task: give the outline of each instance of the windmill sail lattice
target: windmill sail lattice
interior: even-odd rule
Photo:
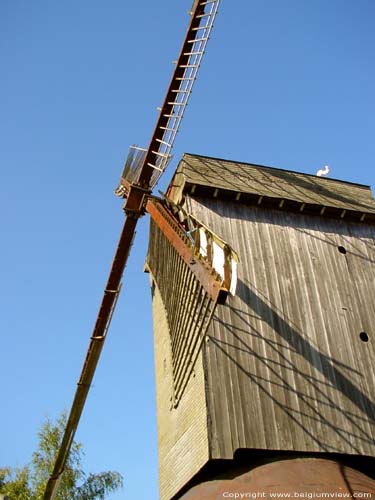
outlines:
[[[166,198],[162,200],[150,199],[147,204],[147,210],[151,217],[150,236],[146,267],[158,285],[163,300],[170,332],[174,390],[173,399],[174,407],[178,406],[192,372],[217,304],[224,304],[229,292],[233,293],[237,279],[236,264],[239,258],[230,246],[182,208]],[[222,260],[223,264],[222,269],[215,265],[217,260]],[[195,228],[188,229],[193,223]],[[215,258],[220,255],[220,259]]]
[[[195,0],[191,14],[191,19],[159,116],[154,131],[147,149],[133,147],[127,162],[116,194],[126,198],[124,209],[126,216],[93,331],[62,440],[52,473],[47,483],[43,500],[53,500],[57,492],[59,480],[64,469],[96,368],[108,331],[111,320],[121,288],[121,280],[133,241],[137,222],[140,216],[144,214],[147,200],[153,188],[168,164],[172,147],[181,122],[214,21],[220,0]]]
[[[149,188],[153,188],[166,168],[171,158],[171,151],[183,117],[211,32],[218,9],[219,0],[210,0],[206,1],[196,2],[195,9],[192,13],[191,23],[178,58],[175,62],[175,69],[162,106],[159,108],[160,112],[148,149],[131,146],[129,153],[119,185],[115,192],[119,196],[127,196],[129,183],[144,183],[141,174],[145,177],[145,171],[149,171],[147,182]]]

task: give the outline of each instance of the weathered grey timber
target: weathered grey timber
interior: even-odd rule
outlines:
[[[286,202],[298,202],[298,205],[294,204],[289,205],[288,209],[300,209],[302,203],[309,207],[313,206],[340,209],[340,216],[343,210],[350,212],[358,212],[375,215],[375,202],[368,186],[360,185],[323,177],[256,165],[193,155],[185,154],[180,163],[176,174],[170,186],[170,195],[176,202],[180,201],[184,193],[191,191],[197,193],[202,192],[207,195],[208,189],[221,198],[226,194],[235,193],[237,201],[244,195],[245,200],[250,200],[252,194],[256,202],[261,198],[262,205],[267,199],[274,203],[278,200]]]
[[[151,220],[150,227],[150,239],[148,260],[149,270],[154,278],[160,291],[162,300],[168,316],[168,325],[172,363],[174,390],[172,404],[177,405],[190,377],[209,323],[210,323],[215,306],[213,301],[200,283],[198,279],[181,258],[155,223]]]
[[[237,292],[235,296],[228,296],[225,305],[217,305],[186,391],[177,407],[173,407],[173,372],[170,351],[168,319],[158,287],[159,278],[153,282],[157,295],[154,305],[155,360],[157,376],[157,394],[159,435],[164,436],[163,442],[159,441],[159,461],[162,498],[171,498],[211,459],[232,459],[236,451],[242,449],[375,456],[375,230],[374,220],[375,202],[368,187],[325,178],[184,154],[167,194],[232,246],[239,256]],[[156,259],[158,255],[154,248],[147,259]],[[169,276],[172,292],[174,276]]]

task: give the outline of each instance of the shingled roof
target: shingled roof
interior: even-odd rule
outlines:
[[[260,203],[265,201],[272,205],[286,208],[302,210],[306,207],[315,208],[322,212],[322,208],[329,209],[331,214],[338,212],[343,217],[348,212],[357,214],[369,214],[372,220],[375,215],[375,202],[369,186],[323,177],[286,170],[190,154],[185,153],[182,157],[168,191],[168,196],[179,204],[185,193],[193,193],[207,196],[222,197],[228,197],[237,200]],[[361,220],[366,218],[362,215]]]

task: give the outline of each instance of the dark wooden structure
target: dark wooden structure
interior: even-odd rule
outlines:
[[[280,455],[327,457],[357,466],[370,475],[375,449],[375,328],[375,203],[369,187],[351,183],[278,169],[185,154],[171,183],[161,209],[168,211],[169,223],[182,242],[179,248],[173,236],[168,237],[162,224],[153,217],[146,265],[151,277],[153,295],[159,448],[160,494],[162,499],[177,498],[192,486],[233,466],[237,459],[248,466],[273,460]],[[199,266],[207,271],[204,278],[196,271]],[[219,244],[222,252],[221,262],[216,251]]]

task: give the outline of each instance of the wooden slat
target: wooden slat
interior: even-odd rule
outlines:
[[[185,262],[155,222],[151,220],[149,247],[147,259],[147,265],[159,289],[165,308],[169,326],[172,359],[173,363],[174,395],[174,404],[177,405],[187,384],[200,350],[210,318],[215,308],[216,303],[207,292],[194,273]]]
[[[212,453],[215,458],[231,458],[236,448],[246,448],[374,455],[375,415],[375,384],[373,319],[375,315],[375,228],[359,222],[335,221],[324,217],[296,214],[259,207],[249,207],[217,199],[196,199],[187,195],[186,207],[223,239],[228,240],[240,256],[238,296],[228,298],[226,305],[217,307],[214,320],[208,330],[207,359],[208,402],[212,428]],[[367,344],[359,339],[360,330],[367,331],[371,338]],[[339,245],[346,247],[346,255],[339,252]]]

